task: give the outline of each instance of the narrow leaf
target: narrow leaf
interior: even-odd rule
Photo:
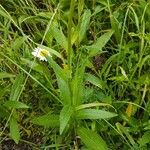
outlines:
[[[11,108],[15,108],[17,109],[20,108],[29,108],[27,105],[21,102],[17,101],[12,101],[10,100],[6,102],[5,101],[4,106]]]
[[[101,80],[97,77],[91,74],[88,74],[87,72],[86,77],[86,81],[87,81],[100,88],[101,90],[103,88],[103,84],[102,80]]]
[[[65,48],[63,49],[67,50],[67,40],[61,29],[62,28],[58,29],[58,27],[56,23],[53,23],[53,27],[51,28],[52,32],[51,30],[53,36],[59,45],[63,47],[61,48]]]
[[[61,135],[68,124],[73,112],[73,108],[69,105],[66,105],[66,107],[65,105],[60,113],[60,133]]]
[[[67,104],[71,103],[71,99],[70,101],[71,96],[69,87],[68,80],[69,75],[65,72],[64,71],[52,58],[48,58],[48,61],[50,65],[53,69],[56,75],[57,79],[57,81],[60,91],[61,98],[63,99],[63,103],[66,104]]]
[[[102,49],[110,39],[113,33],[114,33],[111,29],[110,31],[104,34],[100,37],[99,37],[95,43],[93,45],[85,47],[89,50],[89,57],[92,57],[96,55],[102,51]]]
[[[17,98],[19,98],[22,87],[22,85],[24,77],[22,75],[18,75],[15,80],[11,90],[10,98],[8,98],[12,101],[15,101],[19,99]]]
[[[84,88],[83,84],[84,86],[83,82],[85,69],[85,63],[83,63],[87,61],[83,59],[84,61],[80,67],[78,66],[76,69],[76,71],[74,77],[73,77],[71,86],[72,88],[72,102],[74,106],[77,106],[81,104],[82,103],[83,95]]]
[[[59,116],[57,115],[53,115],[55,114],[48,113],[48,114],[41,116],[35,117],[30,121],[34,124],[35,124],[46,127],[58,127],[59,125]]]
[[[92,131],[85,128],[79,128],[77,132],[79,135],[84,144],[86,145],[89,150],[107,150],[107,146],[104,140],[96,133]]]
[[[19,143],[20,137],[19,129],[18,124],[16,120],[17,119],[11,118],[10,123],[10,135],[11,137],[15,142],[17,145]]]
[[[110,112],[102,110],[94,109],[84,109],[77,111],[77,113],[76,114],[78,119],[106,119],[111,118],[117,116],[117,114]]]
[[[89,25],[91,16],[91,11],[90,10],[86,10],[84,13],[82,18],[81,21],[79,33],[79,42],[81,42],[85,35]]]

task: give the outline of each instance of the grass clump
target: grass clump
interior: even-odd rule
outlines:
[[[144,0],[138,1],[130,1],[112,0],[102,1],[98,0],[88,1],[81,0],[77,1],[73,0],[70,1],[66,0],[57,1],[41,0],[30,1],[4,0],[0,6],[0,63],[0,84],[0,135],[1,149],[18,149],[22,148],[27,149],[90,149],[94,150],[119,149],[132,149],[136,150],[141,149],[148,150],[150,147],[150,142],[149,138],[150,132],[149,115],[150,110],[149,95],[149,60],[150,56],[149,47],[149,3]]]

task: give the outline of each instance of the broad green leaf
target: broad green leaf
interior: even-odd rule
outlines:
[[[60,134],[62,134],[66,127],[69,123],[69,121],[73,113],[73,109],[72,106],[68,105],[64,106],[60,113]]]
[[[24,77],[22,76],[24,75],[18,75],[16,78],[12,87],[10,96],[9,100],[13,101],[17,101],[19,98],[22,87]]]
[[[12,118],[10,120],[10,135],[11,137],[15,142],[17,145],[19,143],[20,137],[19,129],[18,124],[16,119]]]
[[[89,10],[85,10],[85,11],[81,20],[80,28],[79,33],[79,42],[81,42],[85,35],[89,25],[91,16],[91,11]]]
[[[111,30],[109,31],[101,36],[101,37],[98,38],[96,42],[92,45],[90,46],[86,46],[86,47],[89,51],[89,57],[92,57],[96,55],[102,51],[102,49],[110,39],[112,35],[114,32]]]
[[[0,75],[0,79],[7,78],[11,78],[16,76],[14,75],[9,73],[3,72],[1,72]]]
[[[92,131],[85,128],[79,128],[77,131],[78,134],[83,142],[89,150],[107,150],[107,146],[104,140],[96,133]]]
[[[102,80],[101,80],[97,77],[91,74],[88,74],[87,72],[86,77],[86,81],[87,81],[100,88],[101,89],[103,89],[103,84]]]
[[[59,116],[57,115],[53,115],[55,114],[48,113],[48,114],[41,116],[35,117],[30,121],[34,124],[35,124],[46,127],[58,127],[59,125]]]
[[[12,101],[10,100],[6,102],[5,101],[4,106],[11,108],[17,108],[15,109],[24,108],[29,108],[27,105],[21,102],[17,101]]]
[[[76,112],[76,117],[79,119],[106,119],[111,118],[117,116],[117,114],[110,112],[102,110],[94,109],[83,109]]]

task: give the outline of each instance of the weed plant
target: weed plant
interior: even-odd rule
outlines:
[[[68,149],[83,150],[150,150],[150,103],[149,99],[150,93],[150,32],[150,3],[145,0],[95,0],[91,1],[81,0],[0,0],[0,107],[0,149],[41,149],[45,150],[54,149],[70,150]]]

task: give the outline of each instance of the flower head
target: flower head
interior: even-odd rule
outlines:
[[[36,47],[32,53],[32,55],[38,58],[43,61],[47,61],[46,57],[48,57],[46,56],[52,57],[49,52],[48,50],[43,49],[39,47],[37,47],[37,49]]]

